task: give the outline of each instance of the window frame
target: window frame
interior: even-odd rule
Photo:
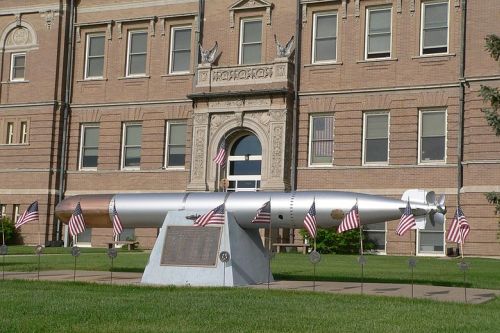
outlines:
[[[364,58],[369,61],[371,60],[392,59],[392,41],[393,33],[392,35],[393,27],[393,23],[392,6],[384,6],[382,7],[370,7],[366,8],[365,32],[365,53]],[[390,20],[389,43],[389,55],[385,57],[375,57],[369,58],[369,51],[368,47],[369,37],[369,26],[371,14],[372,11],[383,11],[388,9],[390,13]]]
[[[192,57],[192,32],[193,30],[191,25],[187,25],[185,26],[177,26],[171,27],[171,31],[170,36],[171,36],[170,45],[169,74],[177,75],[180,74],[187,74],[191,73],[192,63],[191,59]],[[190,30],[189,57],[189,66],[188,70],[180,71],[174,71],[174,52],[181,51],[186,51],[185,49],[177,50],[174,49],[175,35],[176,32],[180,30],[187,30],[189,29]]]
[[[363,127],[362,150],[362,164],[367,166],[376,165],[389,165],[390,157],[390,111],[370,111],[366,112],[363,112]],[[366,144],[367,118],[370,116],[374,116],[377,115],[387,115],[387,160],[384,162],[380,161],[372,162],[366,161]]]
[[[16,223],[20,216],[20,204],[13,204],[13,210],[12,212],[13,222]]]
[[[447,154],[448,124],[448,113],[446,108],[435,108],[431,109],[423,109],[419,110],[418,138],[418,164],[421,165],[444,164],[448,163],[447,162]],[[422,161],[422,129],[423,121],[422,123],[424,113],[444,113],[444,160],[438,160]]]
[[[11,145],[9,144],[14,144],[14,122],[7,122],[6,131],[6,144]]]
[[[334,154],[335,132],[335,117],[334,113],[320,113],[316,114],[309,114],[309,127],[308,150],[308,167],[332,167],[334,159]],[[314,121],[313,123],[314,118],[319,118],[321,117],[328,117],[332,118],[332,139],[331,137],[332,145],[332,150],[331,161],[328,163],[314,163],[313,160],[312,150],[313,140],[312,141],[313,135],[313,129]]]
[[[415,229],[416,233],[415,252],[417,256],[429,256],[438,257],[446,255],[446,245],[447,247],[446,238],[446,216],[442,225],[444,228],[440,231],[435,230]],[[420,249],[421,247],[422,234],[441,234],[442,238],[443,250],[441,251],[423,251]],[[431,222],[426,222],[429,223]]]
[[[84,146],[85,136],[85,129],[90,128],[98,128],[99,130],[99,137],[100,135],[100,124],[98,123],[83,123],[85,124],[81,124],[80,138],[79,157],[79,170],[97,170],[98,168],[98,161],[96,167],[83,167],[84,152],[84,148],[90,148]],[[96,147],[98,152],[99,152],[99,145]],[[98,156],[96,157],[99,157],[99,153]]]
[[[99,79],[103,79],[104,77],[105,64],[106,46],[106,38],[105,33],[99,32],[95,32],[97,33],[88,33],[86,36],[85,64],[84,79],[86,80]],[[100,76],[89,76],[89,60],[90,54],[89,56],[90,46],[90,39],[96,37],[103,37],[104,39],[104,45],[103,50],[104,52],[102,56],[93,56],[93,58],[103,57],[103,60],[102,75]]]
[[[140,170],[140,163],[139,161],[139,166],[125,166],[125,162],[126,158],[125,154],[126,148],[137,147],[137,145],[126,146],[126,130],[128,126],[140,126],[141,128],[141,142],[138,146],[140,149],[140,157],[142,154],[142,131],[143,127],[141,122],[124,122],[122,128],[122,135],[121,154],[121,158],[120,169],[123,170]]]
[[[169,161],[168,161],[170,146],[171,146],[169,138],[170,134],[171,128],[170,126],[174,124],[184,124],[186,127],[186,141],[184,144],[185,150],[187,146],[187,120],[168,120],[167,122],[166,120],[165,142],[165,147],[164,166],[163,164],[164,169],[170,169],[170,170],[174,169],[181,170],[185,170],[186,156],[188,155],[185,153],[184,165],[180,166],[169,166]],[[181,145],[173,145],[177,147]]]
[[[137,30],[129,30],[128,33],[127,49],[126,70],[126,77],[143,77],[147,76],[148,51],[149,41],[148,43],[149,35],[149,34],[147,30],[139,29]],[[145,52],[141,53],[136,53],[132,54],[130,53],[131,49],[131,43],[132,35],[134,35],[135,34],[145,34],[147,43],[146,44],[146,48]],[[146,58],[144,66],[144,73],[132,74],[130,74],[130,68],[131,62],[130,60],[132,55],[139,55],[141,54],[145,54]]]
[[[422,1],[421,6],[421,15],[420,21],[421,19],[420,36],[420,56],[429,56],[442,55],[449,54],[450,50],[450,5],[449,0],[430,0],[426,1]],[[447,37],[446,52],[424,53],[424,35],[425,13],[425,7],[428,5],[444,4],[445,2],[447,5]]]
[[[21,121],[20,124],[20,135],[19,140],[20,138],[20,144],[28,144],[28,132],[29,134],[28,126],[28,122],[26,121]]]
[[[0,204],[0,219],[6,216],[7,204]]]
[[[338,11],[328,11],[326,12],[315,12],[313,15],[312,43],[311,64],[338,63],[338,30],[339,28]],[[328,37],[335,39],[335,58],[327,60],[316,60],[316,40],[317,20],[318,16],[330,16],[335,14],[336,20],[336,33],[334,37]]]
[[[26,58],[27,53],[25,52],[17,52],[11,54],[10,74],[10,81],[13,82],[22,82],[26,81]],[[22,78],[15,78],[14,75],[15,66],[14,68],[15,58],[23,56],[24,58],[24,64],[23,68],[24,70],[24,74]]]
[[[246,18],[242,18],[240,21],[240,26],[239,47],[239,51],[238,64],[241,65],[252,65],[261,64],[262,62],[263,50],[262,45],[263,47],[263,21],[262,17],[250,17]],[[256,63],[243,63],[243,50],[244,44],[243,46],[244,29],[245,23],[250,22],[257,22],[257,21],[261,22],[261,27],[260,44],[260,57],[260,61]],[[245,44],[248,45],[254,45],[258,43],[253,43],[251,44]]]

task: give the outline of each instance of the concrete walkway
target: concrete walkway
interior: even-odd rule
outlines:
[[[375,295],[412,298],[412,285],[406,284],[364,283],[362,291],[360,282],[326,282],[322,281],[314,283],[311,281],[277,281],[270,283],[269,288],[274,289],[301,291],[311,291],[333,293],[344,294],[356,294]],[[494,290],[470,288],[465,289],[463,288],[425,285],[413,285],[413,298],[426,299],[447,302],[455,302],[477,304],[486,302],[500,296],[500,290]],[[55,281],[71,281],[101,283],[111,283],[111,273],[102,271],[88,271],[59,270],[55,271],[42,271],[38,277],[38,272],[25,273],[27,272],[5,272],[4,278],[9,280],[16,279],[32,280]],[[113,277],[112,284],[121,285],[139,285],[142,277],[142,273],[119,272],[113,272]],[[267,284],[249,286],[249,288],[262,289],[268,289]],[[0,280],[1,282],[2,276],[0,271]]]

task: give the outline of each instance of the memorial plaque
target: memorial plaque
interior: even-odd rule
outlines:
[[[161,265],[174,266],[216,266],[221,235],[221,227],[177,226],[168,226],[167,229],[165,241],[162,252]]]

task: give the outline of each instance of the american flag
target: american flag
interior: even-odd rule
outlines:
[[[226,147],[225,140],[223,140],[220,145],[217,154],[213,159],[214,162],[218,165],[222,167],[226,164]]]
[[[270,223],[271,221],[271,206],[270,201],[266,201],[257,211],[257,214],[251,222],[252,223]]]
[[[116,236],[122,233],[123,229],[123,227],[120,219],[117,212],[115,204],[114,203],[113,210],[113,218],[112,222],[113,226],[113,235]]]
[[[85,224],[82,211],[81,209],[80,202],[78,202],[74,211],[73,212],[68,224],[70,234],[74,237],[85,230]]]
[[[195,220],[195,226],[199,226],[203,227],[209,224],[224,224],[225,218],[225,205],[221,204],[207,213],[203,215],[202,215]]]
[[[400,236],[404,235],[406,232],[416,225],[416,221],[414,215],[412,214],[411,207],[409,201],[408,201],[404,212],[397,227],[396,232],[397,235]]]
[[[316,215],[315,202],[314,200],[309,210],[304,219],[304,223],[305,227],[312,238],[316,238],[317,227],[316,220]]]
[[[356,228],[360,227],[360,221],[357,202],[344,218],[339,226],[338,231],[338,233],[340,233]]]
[[[470,227],[466,218],[461,208],[462,207],[457,207],[451,226],[448,232],[448,241],[455,242],[461,244],[465,242],[465,240],[468,235],[470,231]]]
[[[36,201],[31,204],[23,214],[19,217],[15,223],[15,228],[18,228],[24,224],[25,224],[32,221],[39,221],[38,202]]]

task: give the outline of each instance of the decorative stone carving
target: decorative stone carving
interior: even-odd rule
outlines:
[[[108,24],[107,22],[107,27],[106,31],[107,39],[110,40],[112,39],[112,24],[110,21]]]
[[[458,8],[459,7],[460,7],[461,0],[455,0],[454,2],[454,6]]]
[[[198,180],[204,177],[204,156],[206,137],[206,128],[199,127],[195,129],[194,142],[194,146],[192,164],[193,165],[192,172],[193,178]]]
[[[412,15],[414,14],[415,10],[415,0],[409,0],[409,10]]]
[[[149,35],[152,37],[156,36],[155,35],[155,20],[154,18],[150,20],[149,29]]]
[[[243,113],[242,111],[238,111],[234,113],[234,118],[238,127],[242,127],[243,125]]]
[[[265,17],[267,25],[271,25],[271,11],[273,4],[267,1],[263,0],[239,0],[229,7],[229,24],[230,28],[234,28],[235,15],[235,11],[241,10],[252,9],[256,9],[265,8],[266,13]]]
[[[31,35],[31,34],[27,28],[21,26],[16,28],[10,32],[6,40],[6,46],[9,47],[25,46],[33,44],[33,39]]]
[[[347,19],[347,0],[342,0],[342,17],[343,19]]]
[[[283,147],[282,143],[283,135],[283,125],[278,125],[273,128],[272,135],[272,146],[271,169],[271,177],[280,177],[282,172],[282,161],[283,151],[282,153]]]
[[[270,117],[271,121],[276,122],[285,122],[286,118],[287,111],[286,109],[284,110],[271,110],[270,113]]]
[[[48,30],[51,30],[53,23],[55,17],[58,13],[52,10],[49,10],[41,14],[41,17],[45,19],[45,25]]]
[[[209,108],[212,109],[220,109],[237,108],[241,107],[245,104],[244,103],[243,99],[239,98],[241,99],[214,99],[209,101]]]
[[[360,15],[360,0],[355,0],[354,3],[354,11],[355,17],[359,17]]]
[[[199,44],[201,59],[201,63],[205,65],[207,64],[212,65],[214,62],[216,58],[218,51],[218,44],[216,40],[214,45],[211,49],[207,50],[204,49],[201,44]]]
[[[245,119],[249,119],[260,124],[264,127],[265,127],[266,129],[269,124],[270,120],[270,116],[268,112],[253,112],[249,113],[245,113]]]
[[[288,42],[284,45],[281,44],[278,40],[276,35],[275,33],[274,37],[277,50],[277,57],[280,58],[289,58],[293,50],[294,46],[294,36],[291,37]]]
[[[194,124],[194,126],[199,125],[208,125],[208,114],[196,113],[198,114],[194,114],[193,118]]]
[[[273,75],[273,70],[272,66],[263,66],[259,68],[238,68],[216,71],[214,71],[212,77],[212,81],[232,81],[247,80],[260,79],[271,78]]]
[[[165,36],[165,18],[163,17],[161,18],[160,19],[160,32],[161,36]]]
[[[402,13],[402,0],[397,0],[396,5],[396,12],[398,13]]]
[[[308,5],[304,4],[302,6],[302,22],[304,26],[307,22],[307,6]]]
[[[118,37],[120,39],[122,39],[123,35],[122,22],[117,22],[116,25],[117,25]]]
[[[210,123],[210,129],[212,134],[216,132],[219,128],[219,127],[227,122],[231,117],[231,115],[229,114],[216,114],[212,115]]]
[[[22,22],[21,13],[18,13],[16,14],[15,15],[16,24],[18,27],[22,25]]]
[[[245,106],[250,108],[261,107],[269,108],[271,104],[271,100],[269,98],[265,97],[259,97],[255,98],[251,97],[247,97],[244,102]]]

